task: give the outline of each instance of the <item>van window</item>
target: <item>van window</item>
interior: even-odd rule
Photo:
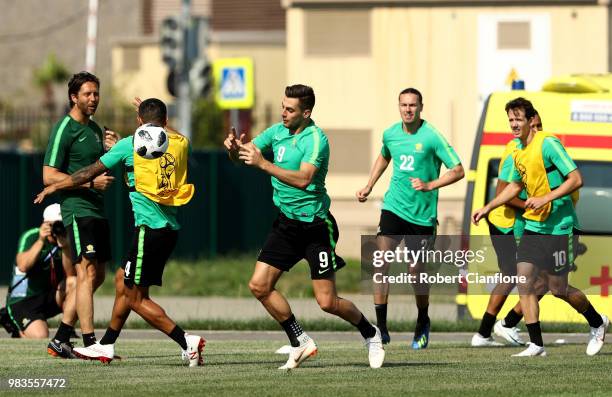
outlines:
[[[584,184],[580,191],[580,199],[577,206],[577,213],[582,231],[588,234],[612,234],[612,162],[584,161],[575,161],[582,175]]]
[[[585,234],[612,234],[612,184],[612,162],[588,161],[575,161],[582,175],[584,184],[580,191],[580,198],[577,207],[577,215],[580,223],[581,229]],[[486,202],[492,200],[495,195],[500,158],[489,160],[487,175]]]
[[[494,158],[489,161],[487,172],[487,184],[485,204],[492,200],[495,196],[496,189],[498,178],[498,171],[501,158]]]

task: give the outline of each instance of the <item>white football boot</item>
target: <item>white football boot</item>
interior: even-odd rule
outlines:
[[[382,338],[380,330],[377,326],[373,325],[376,331],[374,336],[365,340],[365,344],[368,350],[368,355],[369,363],[371,368],[380,368],[383,364],[385,356],[385,352],[384,347],[382,342]]]
[[[203,359],[202,352],[206,344],[206,340],[201,337],[196,335],[192,335],[185,333],[185,337],[187,344],[187,350],[182,350],[182,354],[181,357],[184,361],[189,362],[189,367],[203,366]]]
[[[82,359],[89,360],[97,360],[105,364],[109,364],[114,358],[114,344],[101,345],[98,341],[88,347],[79,347],[73,349],[73,353],[78,357]]]
[[[590,332],[589,339],[587,347],[586,354],[590,356],[596,355],[601,349],[603,346],[605,338],[605,335],[609,326],[609,318],[605,315],[601,315],[603,323],[600,327],[595,328],[591,327]]]
[[[300,345],[296,347],[291,346],[287,363],[277,369],[281,370],[290,370],[298,367],[302,362],[308,358],[316,355],[318,351],[315,343],[309,336],[304,333],[298,337],[300,340]]]
[[[502,324],[502,320],[500,320],[495,323],[494,328],[494,333],[498,336],[504,339],[514,346],[525,346],[526,344],[524,340],[520,337],[519,332],[519,328],[515,327],[510,328],[506,327]]]
[[[546,352],[544,348],[544,347],[536,345],[536,344],[530,342],[526,345],[529,346],[523,351],[519,353],[512,355],[512,357],[532,357],[539,356],[543,357],[546,356]]]
[[[474,334],[471,340],[471,346],[474,347],[496,347],[503,346],[503,344],[496,341],[494,339],[491,335],[487,338],[484,337],[478,333],[477,333],[475,334]]]

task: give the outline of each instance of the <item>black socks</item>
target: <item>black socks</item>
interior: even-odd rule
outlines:
[[[288,319],[280,323],[287,335],[290,341],[291,347],[296,347],[300,345],[298,338],[304,332],[302,328],[295,318],[296,317],[292,314]]]
[[[55,336],[54,339],[60,342],[65,342],[63,343],[69,342],[70,336],[71,336],[73,331],[74,331],[74,327],[66,324],[62,322],[61,321]]]
[[[352,324],[356,327],[357,327],[363,338],[365,339],[373,337],[376,333],[376,330],[372,324],[367,320],[363,314],[362,314],[360,320],[358,324]]]
[[[582,314],[588,322],[590,327],[596,328],[600,327],[603,323],[603,321],[601,315],[595,310],[593,306],[589,303],[589,307]]]
[[[521,320],[523,316],[522,315],[517,313],[512,309],[508,312],[508,313],[504,319],[502,324],[504,327],[511,328],[515,327]]]
[[[109,327],[108,327],[104,335],[100,341],[100,344],[105,345],[110,344],[114,344],[119,335],[121,331],[122,330],[115,330]]]
[[[387,316],[387,305],[386,303],[384,304],[375,304],[375,309],[377,321],[377,325],[381,331],[387,331],[387,322],[386,324]]]
[[[177,325],[173,328],[173,329],[168,335],[171,339],[175,341],[183,350],[187,350],[187,343],[185,337],[185,332],[182,328]],[[117,333],[119,332],[118,330]]]
[[[535,344],[541,347],[543,347],[543,342],[541,329],[539,320],[538,322],[529,324],[526,324],[530,338],[531,343]]]
[[[489,338],[491,336],[491,332],[493,327],[496,320],[496,316],[489,314],[491,313],[485,312],[482,319],[478,333],[485,338]]]
[[[94,332],[90,333],[86,333],[88,334],[83,333],[82,336],[83,342],[85,347],[88,347],[96,343],[96,339],[95,334]]]

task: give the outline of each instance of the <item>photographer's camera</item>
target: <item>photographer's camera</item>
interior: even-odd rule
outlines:
[[[52,235],[57,236],[62,236],[66,235],[66,229],[62,221],[56,221],[52,224],[51,229],[51,231]]]

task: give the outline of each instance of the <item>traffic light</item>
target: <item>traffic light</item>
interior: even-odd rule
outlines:
[[[172,69],[179,67],[183,63],[184,40],[184,32],[179,19],[177,16],[171,16],[164,19],[162,22],[160,31],[161,35],[160,41],[163,61]]]
[[[173,97],[178,97],[178,91],[176,85],[177,78],[176,77],[176,73],[175,69],[170,69],[170,70],[167,77],[167,83],[166,81],[168,93],[169,92]]]
[[[212,69],[210,64],[206,58],[197,58],[193,63],[189,71],[189,78],[190,90],[192,98],[206,97],[210,91],[212,84],[212,79],[211,75]]]

